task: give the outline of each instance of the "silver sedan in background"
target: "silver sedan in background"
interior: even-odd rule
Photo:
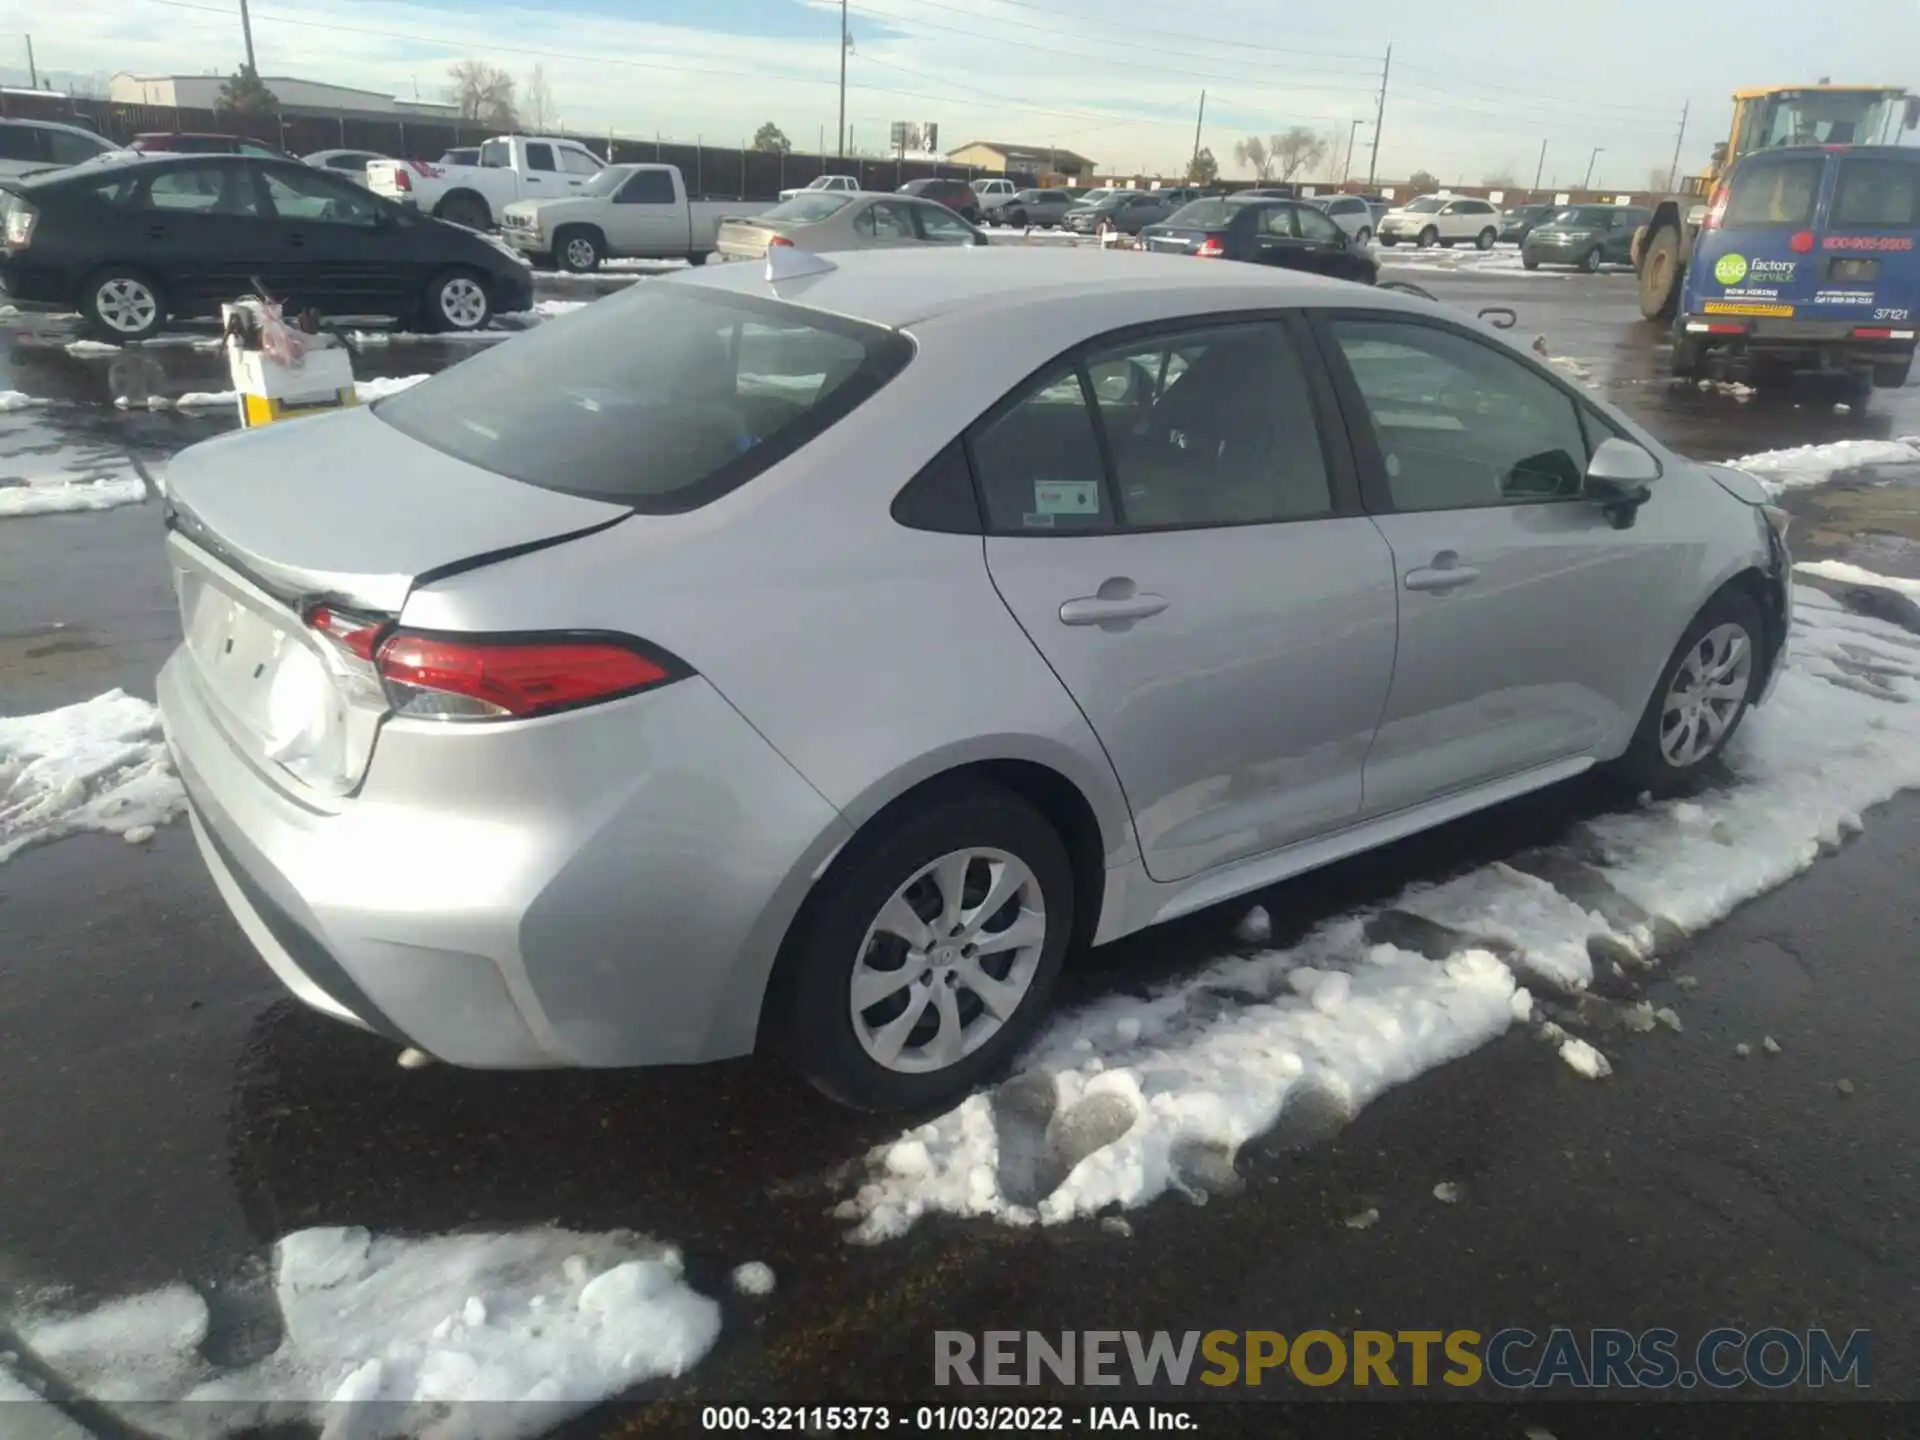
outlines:
[[[789,245],[817,253],[927,245],[986,245],[987,236],[942,204],[897,194],[810,192],[797,195],[754,217],[724,221],[718,230],[717,249],[723,259],[745,259],[763,257],[770,246]]]
[[[710,1060],[775,1045],[824,1090],[858,1107],[912,1109],[948,1100],[994,1074],[1032,1034],[1071,954],[1604,765],[1637,790],[1672,790],[1709,768],[1778,671],[1791,616],[1783,519],[1752,476],[1688,461],[1491,330],[1418,299],[1264,267],[1016,247],[943,255],[926,247],[711,267],[626,289],[367,407],[206,441],[171,462],[166,541],[186,633],[157,690],[200,848],[225,901],[266,962],[306,1004],[452,1063],[476,1067],[613,1066]]]

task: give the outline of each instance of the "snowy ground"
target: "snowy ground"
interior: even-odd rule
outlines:
[[[859,1241],[896,1237],[932,1211],[1044,1225],[1144,1204],[1172,1190],[1195,1198],[1234,1181],[1236,1152],[1256,1137],[1342,1123],[1379,1094],[1536,1016],[1536,997],[1576,998],[1594,981],[1594,965],[1656,966],[1656,940],[1709,926],[1741,902],[1788,880],[1861,823],[1862,811],[1920,783],[1920,651],[1920,639],[1891,625],[1845,613],[1824,593],[1799,589],[1792,662],[1770,703],[1750,717],[1729,755],[1734,782],[1686,801],[1655,803],[1592,823],[1558,850],[1407,890],[1386,908],[1333,920],[1293,947],[1224,958],[1145,999],[1117,995],[1055,1021],[1030,1050],[1014,1078],[873,1152],[868,1180],[839,1209]],[[1601,1056],[1551,1030],[1570,1066],[1598,1076]],[[1400,940],[1380,940],[1383,914]]]
[[[587,1235],[554,1229],[413,1239],[378,1237],[360,1228],[319,1228],[288,1234],[273,1249],[272,1297],[282,1329],[278,1347],[253,1364],[222,1368],[203,1356],[211,1319],[206,1298],[184,1282],[80,1310],[47,1295],[6,1316],[34,1363],[53,1373],[61,1387],[115,1410],[146,1433],[174,1440],[199,1440],[302,1419],[321,1425],[327,1440],[431,1435],[437,1440],[502,1440],[539,1435],[574,1413],[646,1380],[685,1373],[710,1349],[721,1327],[720,1307],[685,1284],[679,1252],[628,1234]],[[24,1380],[6,1369],[0,1356],[0,1400],[23,1390]]]

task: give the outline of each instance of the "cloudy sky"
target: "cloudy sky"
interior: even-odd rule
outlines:
[[[1653,0],[1371,0],[1363,5],[1278,6],[1243,0],[849,0],[848,120],[856,149],[882,148],[891,119],[938,121],[944,148],[978,137],[1072,148],[1113,169],[1176,170],[1191,149],[1199,92],[1207,90],[1203,140],[1230,174],[1235,140],[1305,124],[1328,139],[1335,169],[1344,163],[1351,121],[1361,119],[1354,173],[1367,173],[1381,60],[1390,41],[1394,54],[1377,167],[1383,181],[1426,168],[1451,184],[1506,174],[1530,184],[1545,141],[1544,182],[1578,183],[1596,146],[1595,184],[1639,189],[1670,164],[1683,102],[1692,103],[1681,166],[1697,169],[1726,125],[1733,87],[1831,79],[1920,86],[1920,5],[1914,0],[1865,0],[1815,11],[1776,0],[1719,5]],[[801,148],[832,147],[837,99],[838,4],[822,0],[353,0],[255,0],[252,23],[261,71],[441,99],[450,62],[479,56],[524,79],[539,63],[568,128],[736,144],[771,119]],[[67,76],[228,71],[242,56],[237,0],[0,0],[0,80],[21,83],[29,30],[41,70]]]

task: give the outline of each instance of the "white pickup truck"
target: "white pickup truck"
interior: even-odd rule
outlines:
[[[599,157],[578,142],[553,137],[509,136],[486,140],[479,148],[478,165],[460,165],[398,160],[377,160],[367,164],[366,185],[377,194],[446,220],[478,230],[492,229],[507,206],[522,198],[559,198],[583,189],[604,167]]]
[[[858,178],[850,175],[821,175],[801,187],[789,187],[778,192],[780,200],[785,201],[804,193],[826,192],[831,193],[857,193],[862,189]]]
[[[551,261],[570,271],[588,272],[610,258],[683,258],[700,265],[717,249],[717,231],[722,220],[750,215],[768,207],[762,202],[690,200],[680,170],[671,164],[623,164],[607,167],[575,196],[557,199],[523,200],[506,206],[501,213],[501,237],[540,266]]]

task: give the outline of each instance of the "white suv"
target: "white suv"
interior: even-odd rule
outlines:
[[[1437,244],[1450,246],[1459,241],[1471,241],[1481,250],[1491,249],[1497,237],[1499,217],[1496,207],[1487,201],[1441,194],[1423,196],[1389,212],[1379,221],[1378,236],[1381,245],[1392,246],[1403,240],[1410,241],[1424,248]]]
[[[984,212],[992,212],[1011,202],[1020,189],[1009,180],[1003,178],[983,179],[972,180],[970,187],[979,198],[980,209]]]
[[[1307,203],[1321,210],[1344,232],[1362,246],[1367,244],[1374,236],[1374,214],[1367,202],[1359,196],[1325,196],[1307,199]]]

